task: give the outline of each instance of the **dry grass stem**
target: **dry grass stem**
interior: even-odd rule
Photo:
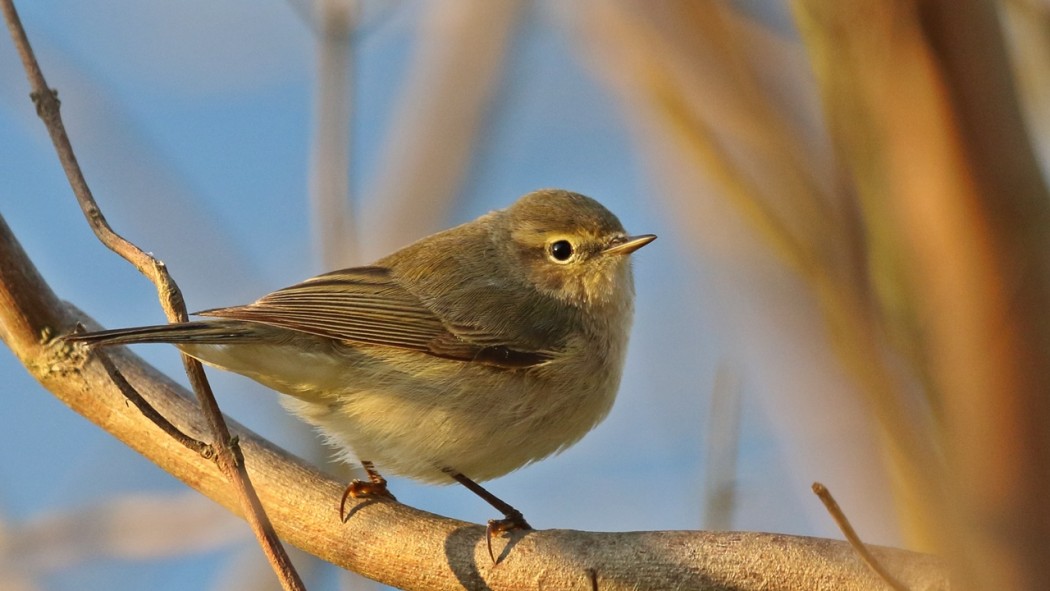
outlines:
[[[892,576],[871,553],[861,540],[829,490],[822,484],[816,481],[812,486],[813,491],[823,503],[842,533],[861,559],[883,580],[896,591],[910,591]]]

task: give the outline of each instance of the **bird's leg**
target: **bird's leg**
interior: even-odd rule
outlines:
[[[466,476],[450,468],[444,468],[443,471],[455,480],[480,497],[504,515],[503,519],[489,520],[486,532],[486,541],[491,560],[495,563],[491,540],[493,536],[515,530],[530,530],[534,529],[527,523],[522,513],[487,490]]]
[[[346,521],[345,507],[348,498],[385,498],[396,501],[394,495],[388,490],[386,479],[379,474],[371,461],[362,461],[361,465],[368,475],[368,481],[356,479],[350,482],[343,494],[340,506],[340,519]]]

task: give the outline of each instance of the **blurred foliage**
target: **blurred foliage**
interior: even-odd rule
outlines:
[[[885,433],[887,456],[894,466],[902,515],[916,543],[948,553],[972,588],[1038,588],[1045,575],[1050,513],[1041,502],[1050,488],[1050,407],[1046,400],[1050,339],[1044,311],[1048,300],[1047,192],[1028,131],[1045,120],[1047,12],[1046,5],[1016,2],[1003,8],[986,2],[848,2],[799,0],[791,4],[802,38],[773,26],[772,8],[757,18],[750,4],[729,2],[591,3],[591,55],[633,108],[660,127],[661,140],[704,175],[714,192],[734,205],[770,249],[804,278],[819,301],[843,364],[853,371]],[[1006,10],[1015,56],[1013,64],[1029,115],[1022,114],[997,11]],[[825,133],[836,163],[825,167],[816,137]],[[697,186],[682,182],[671,200],[697,200]],[[817,91],[822,118],[807,118],[811,97],[799,87]],[[685,215],[682,222],[702,233],[704,223]],[[806,55],[815,81],[798,63]]]

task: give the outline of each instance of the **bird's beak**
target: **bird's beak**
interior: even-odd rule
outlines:
[[[658,237],[653,234],[646,234],[642,235],[621,237],[613,240],[610,245],[603,250],[601,254],[606,254],[625,255],[633,252],[648,244]]]

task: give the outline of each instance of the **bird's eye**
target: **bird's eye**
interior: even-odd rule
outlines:
[[[547,247],[551,258],[555,261],[560,263],[564,263],[570,260],[574,253],[573,245],[567,240],[560,240],[553,242]]]

